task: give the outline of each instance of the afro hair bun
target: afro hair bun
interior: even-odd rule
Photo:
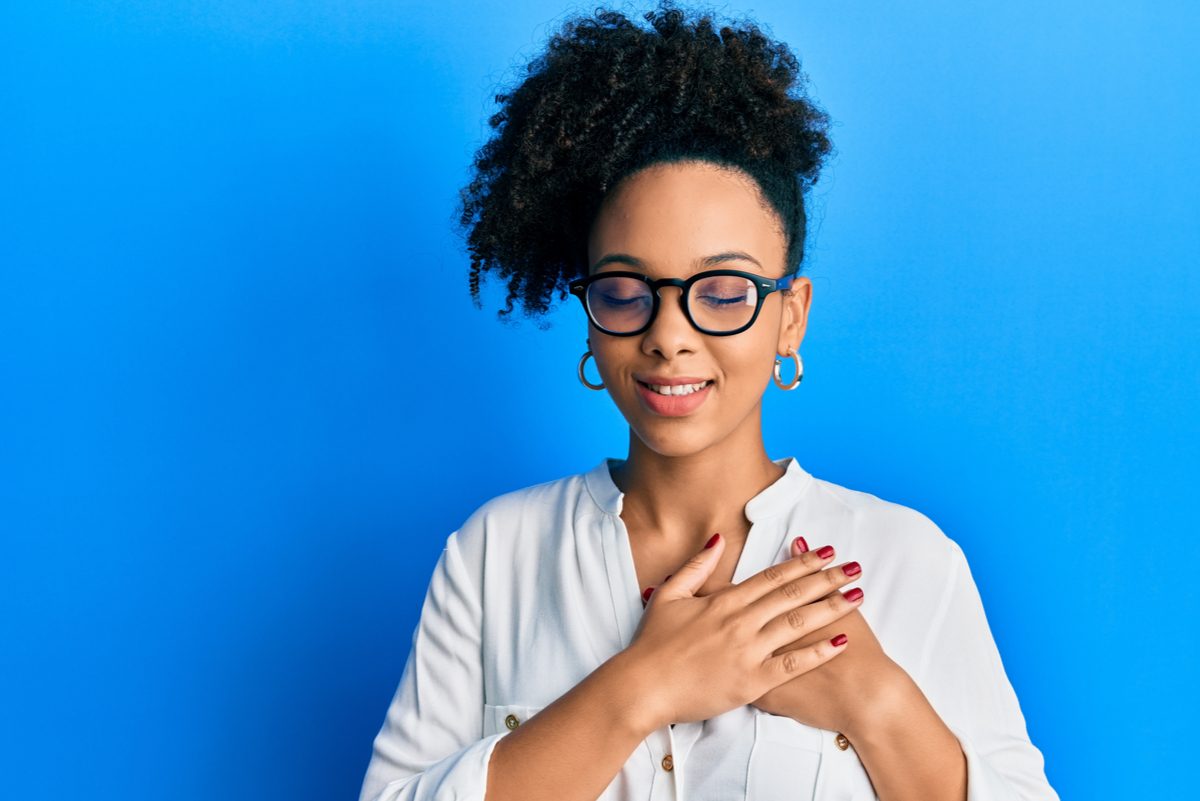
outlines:
[[[565,300],[569,280],[587,274],[587,235],[606,192],[627,176],[650,164],[700,158],[739,168],[752,176],[779,217],[787,242],[787,262],[797,271],[803,259],[806,228],[804,197],[833,148],[828,137],[829,117],[804,94],[806,79],[788,45],[769,40],[752,21],[718,26],[708,11],[692,20],[668,1],[643,15],[650,28],[640,28],[619,12],[597,8],[592,16],[571,18],[550,38],[545,52],[530,62],[519,85],[494,97],[501,109],[488,120],[493,136],[475,153],[470,183],[459,191],[458,217],[471,259],[469,286],[473,304],[480,309],[480,275],[487,271],[507,279],[507,304],[497,315],[505,321],[518,300],[528,316],[548,313],[554,293]]]

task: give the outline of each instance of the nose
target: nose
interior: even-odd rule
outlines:
[[[656,316],[642,338],[642,350],[649,354],[656,352],[666,359],[681,351],[695,350],[697,346],[695,339],[700,334],[689,322],[683,310],[683,288],[675,286],[658,287],[659,307]]]

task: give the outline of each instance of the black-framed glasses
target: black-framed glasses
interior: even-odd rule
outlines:
[[[660,306],[659,290],[665,286],[681,287],[680,301],[685,317],[701,333],[714,336],[729,336],[745,331],[754,323],[767,296],[773,292],[790,288],[796,277],[795,272],[776,280],[758,274],[729,269],[717,269],[697,273],[686,279],[671,278],[653,279],[641,273],[630,271],[608,271],[569,282],[569,291],[579,298],[592,324],[603,333],[615,336],[632,336],[642,333],[652,325]]]

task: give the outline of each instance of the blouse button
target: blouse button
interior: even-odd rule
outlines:
[[[663,757],[662,762],[662,768],[666,771],[673,771],[673,758],[671,754],[668,754]]]
[[[849,741],[845,736],[845,735],[839,732],[835,738],[835,743],[840,750],[846,750],[850,745]]]
[[[505,720],[506,726],[511,730],[516,728],[520,725],[520,721],[515,715],[509,714]]]

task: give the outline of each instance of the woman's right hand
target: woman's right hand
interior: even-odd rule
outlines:
[[[840,570],[824,570],[832,556],[822,559],[814,549],[769,567],[743,581],[702,596],[695,595],[720,561],[726,542],[719,535],[713,545],[702,550],[653,591],[633,640],[624,653],[641,670],[654,677],[655,697],[646,701],[655,708],[656,725],[704,720],[749,703],[770,690],[833,659],[845,649],[844,636],[827,639],[774,656],[775,651],[848,614],[860,604],[846,600],[837,588],[859,577],[848,577]]]

